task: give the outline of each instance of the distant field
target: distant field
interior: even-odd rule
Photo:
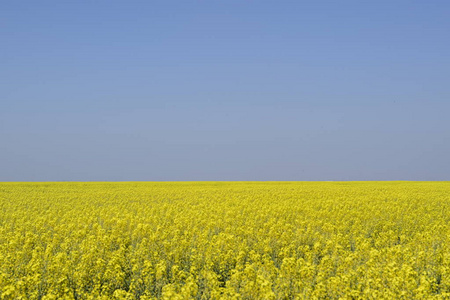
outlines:
[[[147,183],[0,183],[0,299],[351,299],[450,299],[450,182],[199,182]]]

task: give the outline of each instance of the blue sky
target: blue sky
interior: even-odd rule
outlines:
[[[0,7],[0,181],[69,181],[274,180],[450,180],[450,38],[450,1],[236,1],[2,1]]]

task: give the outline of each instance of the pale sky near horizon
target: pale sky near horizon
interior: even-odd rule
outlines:
[[[450,1],[201,1],[1,1],[0,6],[0,181],[107,181],[282,180],[450,180]]]

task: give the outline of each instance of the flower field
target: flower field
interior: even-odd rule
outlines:
[[[174,182],[166,183],[126,182],[120,183],[0,183],[0,299],[450,299],[450,182]]]

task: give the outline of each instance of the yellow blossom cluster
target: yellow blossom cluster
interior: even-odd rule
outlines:
[[[98,183],[0,183],[0,299],[297,299],[450,299],[450,182],[165,182]]]

